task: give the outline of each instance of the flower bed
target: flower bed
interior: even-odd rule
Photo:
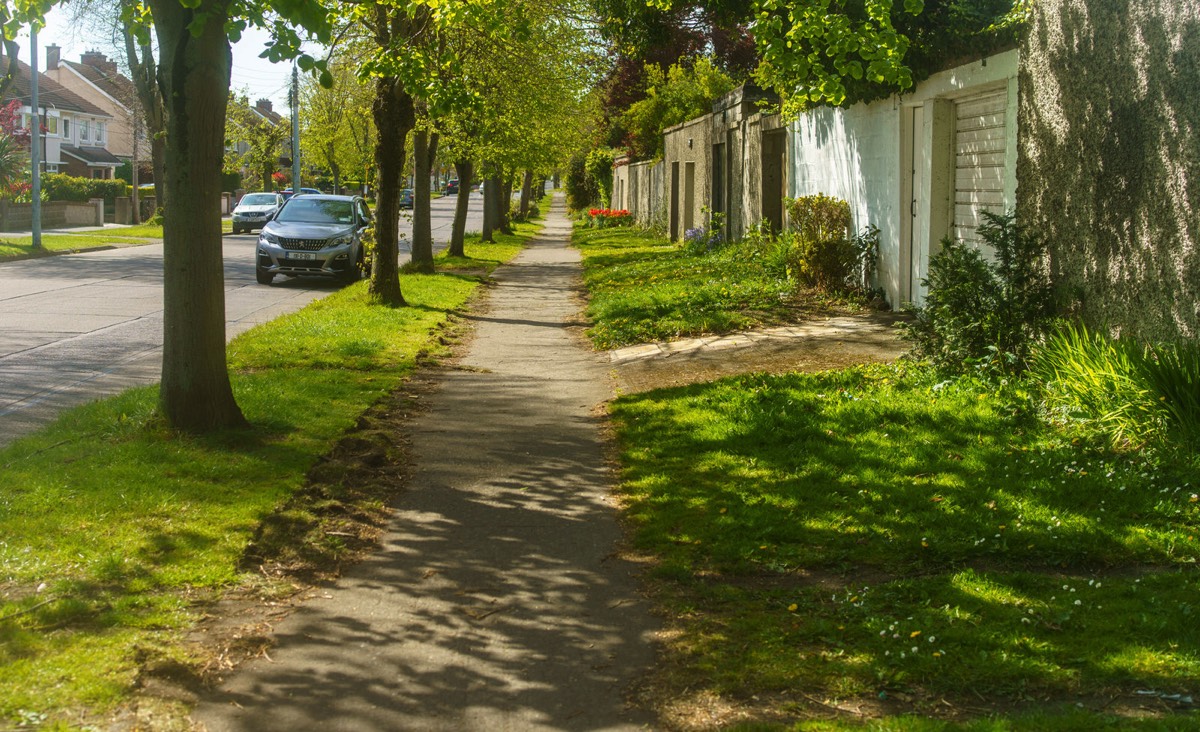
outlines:
[[[586,219],[589,226],[593,228],[602,228],[632,225],[633,221],[632,215],[628,210],[622,209],[618,210],[602,208],[592,208],[587,211]]]

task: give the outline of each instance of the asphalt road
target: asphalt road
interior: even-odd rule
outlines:
[[[160,379],[162,332],[162,245],[148,245],[0,263],[0,422],[0,446],[51,422],[62,410],[139,385],[155,383]],[[254,276],[255,234],[224,236],[226,320],[227,338],[301,307],[338,289],[338,283],[318,278],[278,279],[272,287],[257,285]],[[432,201],[432,226],[437,249],[444,248],[450,234],[454,205],[453,195]],[[481,230],[481,198],[473,193],[467,231]],[[407,261],[411,222],[402,219],[401,262]]]

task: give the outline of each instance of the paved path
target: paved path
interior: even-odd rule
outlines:
[[[497,284],[461,368],[445,371],[439,389],[427,399],[429,410],[413,425],[414,476],[397,502],[394,521],[380,551],[274,629],[278,646],[231,677],[195,714],[213,732],[228,730],[634,730],[647,728],[652,719],[625,706],[625,694],[652,662],[651,620],[636,590],[630,566],[611,556],[621,535],[608,494],[613,477],[605,465],[600,427],[591,410],[611,395],[605,362],[576,342],[567,327],[577,316],[575,293],[579,254],[566,246],[570,231],[559,197],[547,220],[546,232],[510,266],[497,271]]]

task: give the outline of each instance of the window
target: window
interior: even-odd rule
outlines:
[[[62,118],[62,136],[69,141],[71,136],[71,132],[70,127],[71,120],[68,118]]]
[[[95,142],[100,145],[104,145],[106,141],[106,123],[101,121],[96,121],[95,138]]]
[[[80,120],[79,125],[79,137],[81,142],[86,142],[90,141],[90,136],[89,121],[85,119],[86,120]]]
[[[58,135],[58,129],[59,117],[46,117],[44,127],[47,135],[56,136]]]

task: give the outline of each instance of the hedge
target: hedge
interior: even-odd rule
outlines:
[[[108,205],[114,204],[116,198],[130,196],[130,186],[122,179],[97,179],[70,176],[65,174],[49,173],[42,177],[41,187],[49,201],[62,201],[85,202],[94,198],[103,198]]]

